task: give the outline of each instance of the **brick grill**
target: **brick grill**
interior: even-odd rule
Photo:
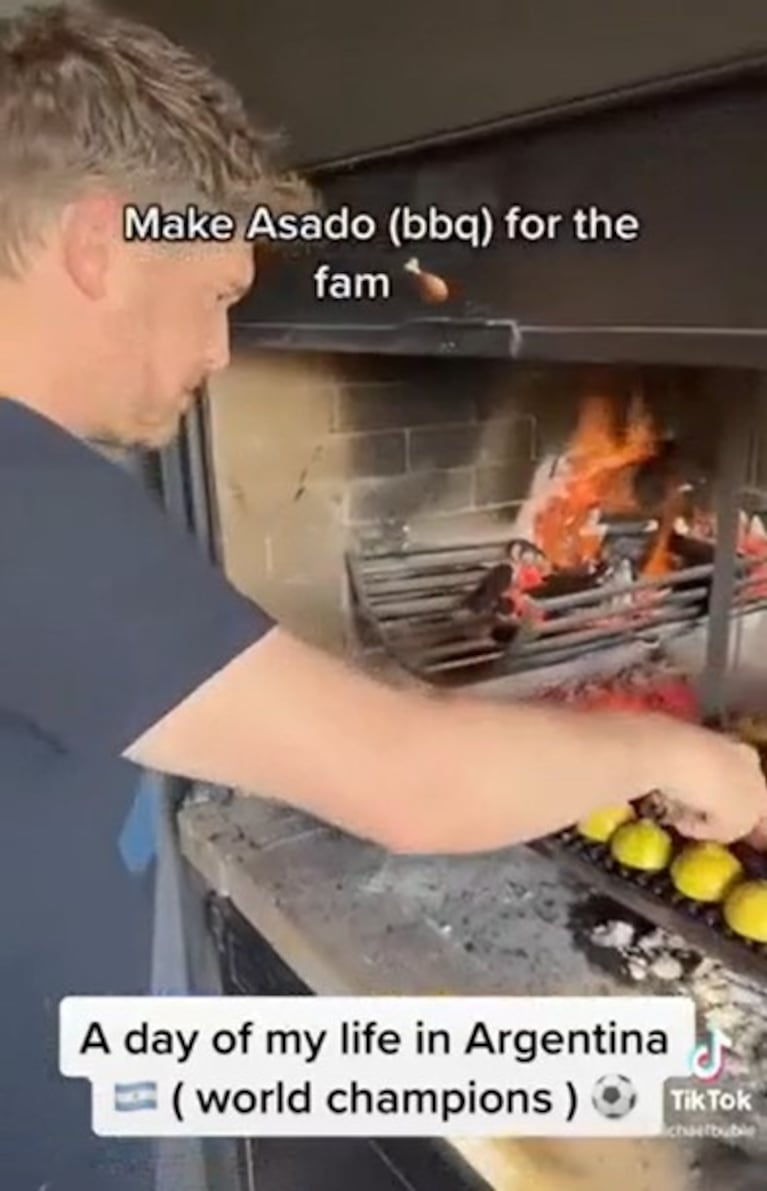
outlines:
[[[577,369],[569,365],[538,367],[491,360],[313,355],[241,350],[229,372],[212,386],[209,412],[220,554],[231,579],[299,633],[342,654],[358,645],[345,566],[350,550],[374,558],[427,548],[449,551],[464,542],[481,555],[507,536],[539,464],[568,440],[580,393],[599,386],[624,398],[643,382],[667,423],[704,454],[713,437],[705,412],[706,384],[713,378],[703,370]],[[765,953],[725,935],[709,914],[672,899],[662,879],[645,880],[620,871],[602,855],[567,833],[545,845],[557,851],[564,866],[575,866],[597,887],[607,886],[616,900],[640,905],[645,916],[696,938],[709,951],[721,940],[730,958],[764,973]],[[750,451],[746,484],[767,489],[763,440],[767,432],[767,418],[761,418]]]

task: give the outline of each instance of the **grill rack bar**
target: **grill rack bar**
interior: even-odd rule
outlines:
[[[499,620],[490,614],[470,612],[462,605],[487,572],[506,558],[509,537],[486,541],[377,551],[350,550],[346,559],[354,610],[369,632],[407,669],[422,678],[451,681],[483,676],[487,667],[508,674],[573,659],[586,651],[610,648],[639,640],[654,646],[705,621],[715,564],[692,566],[667,575],[599,587],[530,602],[542,617],[529,616],[514,623],[510,642],[499,642],[493,634]],[[740,615],[767,607],[767,593],[749,591],[754,571],[765,566],[767,560],[740,558],[735,561],[733,614]],[[636,601],[643,593],[650,597],[644,606]]]

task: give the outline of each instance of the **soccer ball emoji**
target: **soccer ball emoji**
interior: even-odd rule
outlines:
[[[635,1107],[638,1097],[636,1089],[630,1079],[625,1076],[616,1074],[602,1076],[596,1081],[592,1093],[592,1103],[595,1108],[603,1117],[611,1119],[621,1119],[627,1116]]]

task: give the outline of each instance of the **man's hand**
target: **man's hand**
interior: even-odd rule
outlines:
[[[666,717],[622,713],[575,711],[561,707],[498,702],[463,696],[442,699],[418,692],[394,690],[276,629],[200,687],[131,746],[125,756],[149,768],[272,797],[397,852],[466,853],[494,849],[551,833],[571,824],[590,811],[660,790],[692,812],[695,831],[725,841],[748,832],[767,814],[767,793],[754,755],[744,747]]]
[[[745,838],[745,842],[758,851],[767,853],[767,818],[763,818],[749,834]]]
[[[643,728],[647,747],[657,751],[658,790],[670,804],[676,804],[671,816],[676,827],[684,834],[692,838],[713,840],[724,843],[742,838],[755,830],[767,811],[767,790],[758,753],[751,747],[722,734],[667,720],[657,721],[654,716]]]

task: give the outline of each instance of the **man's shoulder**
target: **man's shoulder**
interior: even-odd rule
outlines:
[[[42,444],[57,444],[63,449],[83,449],[83,443],[61,426],[21,399],[3,394],[0,397],[0,425],[3,431],[1,446],[5,448],[9,444],[16,446],[27,444],[32,447]]]
[[[0,588],[0,621],[6,626],[0,680],[0,706],[9,707],[52,738],[73,749],[93,748],[93,740],[117,754],[179,701],[267,631],[273,623],[266,613],[234,588],[189,533],[168,516],[161,503],[138,480],[92,447],[25,411],[3,412],[0,400],[0,561],[5,575]],[[4,437],[4,429],[13,423],[13,432]]]
[[[92,469],[95,474],[113,475],[110,465],[119,464],[125,457],[125,452],[82,439],[58,423],[17,399],[0,396],[0,465],[7,469],[8,465],[55,460]]]
[[[159,501],[137,477],[144,473],[143,455],[85,440],[18,400],[0,397],[0,533],[6,537],[15,530],[22,514],[29,529],[44,535],[47,529],[53,534],[86,537],[94,532],[107,532],[110,520],[114,531],[116,518],[127,532],[130,521],[135,519],[145,533],[150,522],[155,532],[174,534],[175,528]]]

